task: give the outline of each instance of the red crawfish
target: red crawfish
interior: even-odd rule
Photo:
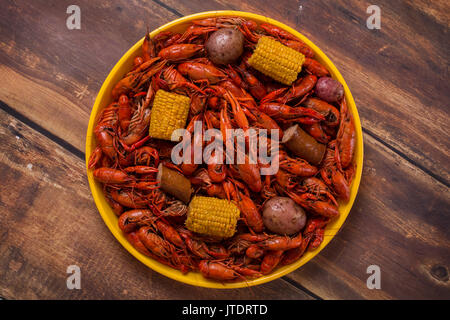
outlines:
[[[339,151],[340,157],[340,161],[341,167],[345,169],[351,164],[353,157],[355,149],[356,143],[356,133],[352,115],[349,111],[345,99],[343,99],[340,105],[341,120],[339,130],[337,136],[337,143]]]
[[[264,249],[265,250],[279,250],[283,251],[295,248],[300,246],[302,242],[302,235],[300,232],[298,235],[294,237],[284,236],[272,236],[267,239],[257,243],[257,245]]]
[[[273,271],[275,267],[279,264],[282,258],[283,252],[283,250],[269,250],[264,256],[262,261],[261,264],[261,268],[260,270],[262,274],[268,274]]]
[[[340,168],[340,156],[338,148],[336,146],[336,141],[334,140],[328,144],[320,172],[323,180],[335,193],[338,197],[343,199],[344,201],[348,201],[350,196],[350,187],[345,175]]]
[[[120,95],[125,94],[132,92],[138,92],[138,89],[145,83],[154,75],[162,69],[166,63],[166,61],[156,62],[161,58],[157,57],[145,62],[141,65],[134,71],[126,76],[117,83],[113,89],[112,92],[113,99],[118,99]],[[141,71],[141,69],[145,69]]]
[[[311,211],[316,214],[326,217],[333,218],[339,216],[339,212],[337,206],[331,203],[323,201],[318,200],[317,197],[313,196],[309,194],[302,194],[300,195],[292,191],[285,190],[286,194],[298,204],[307,210]]]
[[[202,51],[204,47],[203,45],[191,44],[174,44],[161,50],[158,54],[160,58],[170,61],[178,61],[187,59]]]
[[[278,119],[285,120],[291,120],[295,119],[296,120],[302,117],[307,117],[317,120],[314,122],[325,120],[325,117],[318,112],[314,110],[309,108],[297,107],[294,108],[284,104],[273,102],[263,103],[258,106],[259,110],[265,113],[272,118],[276,120]]]
[[[226,76],[225,74],[214,66],[201,63],[191,62],[185,62],[178,65],[178,70],[181,74],[189,76],[192,80],[196,80],[207,81],[211,84],[214,84],[224,79]]]

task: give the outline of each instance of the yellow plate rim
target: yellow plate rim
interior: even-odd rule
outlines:
[[[315,58],[325,64],[334,78],[341,82],[344,87],[346,100],[354,118],[357,139],[355,152],[356,170],[352,184],[349,202],[339,205],[340,217],[327,226],[325,239],[317,250],[307,252],[295,263],[279,268],[272,273],[257,279],[230,283],[221,283],[203,278],[200,274],[191,272],[185,275],[179,271],[162,264],[138,252],[127,240],[117,225],[117,218],[105,200],[99,184],[94,180],[92,171],[87,168],[88,162],[94,146],[93,130],[97,115],[105,95],[111,95],[107,88],[115,75],[119,73],[126,73],[121,70],[126,62],[140,50],[144,37],[140,40],[126,52],[109,73],[98,94],[91,112],[86,139],[86,167],[89,184],[94,200],[102,218],[111,232],[121,245],[137,259],[155,271],[177,281],[196,286],[220,289],[227,289],[247,287],[262,284],[279,278],[299,268],[318,254],[331,240],[342,227],[354,203],[360,184],[363,165],[363,139],[361,123],[353,97],[343,77],[331,61],[317,46],[302,34],[290,27],[276,20],[260,15],[247,12],[226,10],[222,11],[211,11],[193,14],[172,21],[150,32],[152,37],[161,32],[193,20],[219,16],[237,16],[258,21],[263,21],[279,27],[296,36],[307,44],[315,52]]]

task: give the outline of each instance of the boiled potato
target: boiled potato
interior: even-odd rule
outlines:
[[[303,229],[307,219],[305,211],[290,198],[288,197],[274,197],[266,202],[263,208],[263,221],[266,228],[275,233],[282,235],[291,235],[296,233]]]
[[[231,63],[235,61],[242,55],[243,51],[244,43],[244,39],[243,34],[239,30],[230,28],[222,28],[212,33],[209,38],[206,42],[205,46],[209,57],[212,62],[218,64],[227,64]]]
[[[331,103],[340,101],[344,95],[344,89],[341,83],[329,77],[321,77],[318,81],[315,88],[315,92],[317,96],[321,99]]]

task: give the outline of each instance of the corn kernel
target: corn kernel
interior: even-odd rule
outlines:
[[[172,134],[174,130],[186,127],[185,126],[190,106],[190,98],[185,96],[165,91],[161,89],[157,91],[155,96],[151,115],[149,133],[150,137],[168,140],[172,140]]]
[[[248,62],[252,67],[277,81],[290,86],[297,78],[306,57],[301,53],[280,43],[272,38],[264,36],[260,38],[254,51]]]
[[[237,221],[240,215],[240,211],[235,204],[224,199],[220,199],[212,197],[196,196],[191,200],[188,211],[188,215],[185,223],[187,228],[192,231],[205,235],[213,236],[221,238],[227,238],[233,236],[236,231],[236,227]]]

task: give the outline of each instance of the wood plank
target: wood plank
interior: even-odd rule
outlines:
[[[0,71],[5,85],[1,87],[2,101],[6,102],[9,106],[15,106],[15,110],[38,124],[71,144],[79,150],[84,150],[85,139],[83,139],[83,132],[86,132],[89,116],[86,112],[84,107],[82,107],[76,102],[49,88],[50,84],[43,82],[37,82],[36,79],[30,79],[22,75],[3,65],[0,65]]]
[[[92,200],[85,175],[84,161],[4,112],[0,110],[0,174],[2,181],[0,188],[0,296],[9,299],[268,299],[312,299],[309,295],[283,280],[277,280],[258,287],[233,290],[212,290],[185,285],[165,277],[151,270],[130,255],[115,239],[104,224]],[[78,265],[81,270],[81,290],[68,290],[66,286],[67,270],[68,265]]]
[[[368,135],[364,135],[365,143],[365,160],[362,180],[356,201],[343,228],[324,250],[306,265],[288,276],[321,297],[329,299],[390,299],[450,299],[450,283],[448,279],[448,271],[450,267],[450,236],[447,229],[450,224],[450,190],[379,143]],[[369,265],[378,265],[381,270],[381,290],[369,290],[365,284],[369,275],[366,271]]]

